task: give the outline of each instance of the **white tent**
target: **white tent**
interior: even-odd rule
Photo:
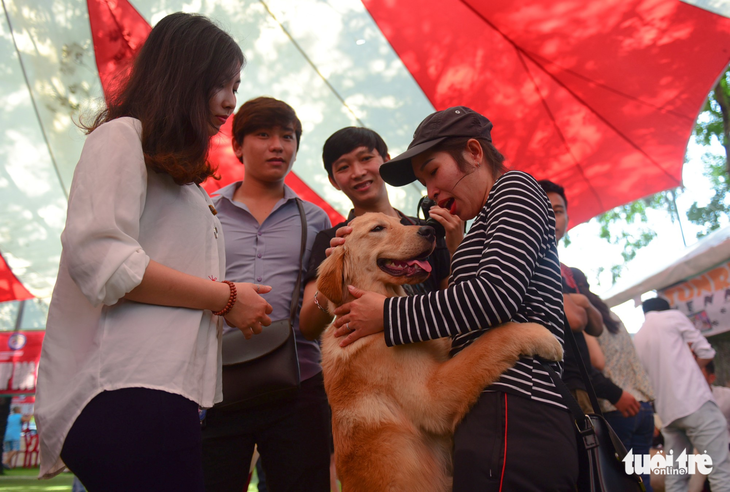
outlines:
[[[623,284],[619,282],[615,287],[604,296],[605,303],[612,307],[633,299],[640,304],[641,295],[651,291],[665,289],[678,283],[686,281],[718,266],[730,259],[730,226],[714,232],[686,249],[683,255],[654,273],[637,282]]]

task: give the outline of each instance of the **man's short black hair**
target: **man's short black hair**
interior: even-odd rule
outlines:
[[[347,127],[339,130],[332,134],[324,143],[322,156],[325,169],[330,177],[333,178],[332,169],[333,163],[338,160],[341,156],[351,152],[356,149],[364,146],[370,151],[377,150],[381,157],[385,158],[388,153],[387,145],[379,134],[370,129],[362,127]]]
[[[715,374],[715,369],[714,362],[715,361],[711,360],[706,364],[705,368],[706,372],[713,375]]]
[[[665,299],[658,297],[643,301],[642,306],[643,312],[646,313],[653,311],[664,311],[672,309],[669,302]]]
[[[551,181],[547,180],[539,180],[538,184],[542,187],[546,194],[551,192],[556,193],[561,196],[565,204],[566,211],[568,206],[568,201],[565,195],[565,191],[563,187]]]

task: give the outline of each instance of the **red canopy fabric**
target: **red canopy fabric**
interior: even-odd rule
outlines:
[[[117,74],[122,70],[126,70],[130,61],[144,42],[152,28],[127,0],[87,0],[93,42],[95,51],[97,67],[104,92],[108,95],[113,88]],[[229,119],[218,135],[212,139],[208,160],[217,168],[220,180],[207,179],[202,185],[209,194],[226,185],[243,178],[244,168],[234,155],[231,146],[231,130],[232,118]],[[342,222],[345,218],[291,171],[285,181],[300,197],[321,207],[328,215],[333,224]]]
[[[616,206],[681,184],[681,173],[686,147],[696,118],[711,88],[730,61],[730,20],[677,0],[603,0],[599,2],[564,0],[362,0],[376,22],[437,111],[456,105],[465,105],[487,116],[494,124],[493,137],[495,145],[507,157],[509,166],[531,173],[536,179],[549,179],[565,186],[570,206],[571,223],[575,225]]]
[[[131,60],[144,43],[151,30],[150,26],[138,12],[126,1],[87,0],[92,37],[94,42],[95,57],[99,75],[105,94],[109,94],[114,87],[116,76],[125,74]]]
[[[11,271],[1,253],[0,255],[0,302],[28,300],[34,298],[34,297],[23,285]]]

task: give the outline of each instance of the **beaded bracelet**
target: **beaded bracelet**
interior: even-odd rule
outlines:
[[[319,302],[317,298],[318,291],[315,291],[314,298],[314,302],[317,307],[323,312],[328,315],[330,315],[330,314]]]
[[[235,303],[237,296],[237,291],[236,287],[234,283],[230,281],[225,280],[221,282],[229,285],[230,291],[230,295],[227,303],[225,307],[221,310],[212,312],[213,315],[220,316],[224,316],[230,312],[232,308]]]

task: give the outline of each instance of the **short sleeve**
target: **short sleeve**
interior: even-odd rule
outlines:
[[[96,306],[101,303],[112,305],[141,282],[149,260],[138,241],[141,215],[144,209],[147,185],[147,171],[144,161],[140,138],[141,129],[138,122],[130,118],[121,118],[101,125],[88,136],[75,171],[69,199],[66,226],[61,237],[64,253],[68,262],[69,274],[91,304]]]
[[[322,230],[322,231],[318,233],[313,244],[306,275],[304,279],[304,285],[317,278],[317,270],[319,266],[326,258],[326,250],[329,246],[331,238],[334,237],[336,228]]]

